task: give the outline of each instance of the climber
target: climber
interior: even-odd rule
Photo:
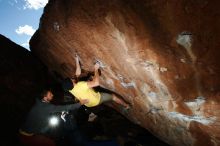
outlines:
[[[64,82],[63,81],[63,86],[64,90],[68,91],[74,95],[76,99],[81,100],[87,99],[88,101],[89,102],[84,105],[88,107],[93,107],[109,101],[113,101],[121,105],[126,109],[127,109],[129,108],[129,104],[128,104],[124,101],[118,97],[117,98],[116,94],[112,93],[111,94],[103,92],[97,92],[92,88],[95,87],[96,87],[100,85],[99,80],[99,68],[100,66],[98,62],[95,63],[94,68],[94,76],[92,80],[90,81],[79,81],[78,83],[77,79],[81,74],[81,69],[78,55],[75,56],[76,65],[76,69],[75,76],[77,77],[69,79]]]

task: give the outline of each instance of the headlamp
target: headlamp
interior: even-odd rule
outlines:
[[[50,126],[54,126],[53,127],[58,125],[59,121],[58,117],[54,116],[52,116],[49,120],[49,122]]]

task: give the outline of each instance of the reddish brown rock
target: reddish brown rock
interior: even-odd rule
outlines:
[[[100,60],[102,68],[101,82],[103,87],[114,91],[123,96],[126,101],[132,104],[132,108],[126,113],[117,106],[114,107],[132,121],[142,126],[150,131],[156,136],[168,143],[172,145],[195,145],[204,146],[211,145],[215,146],[220,144],[220,78],[218,74],[220,73],[220,64],[218,60],[220,57],[219,45],[220,25],[220,13],[219,9],[220,1],[216,0],[211,1],[189,0],[168,1],[164,0],[113,0],[109,1],[95,0],[85,0],[81,1],[75,0],[70,1],[66,0],[52,0],[46,7],[40,23],[40,27],[38,31],[31,40],[31,50],[42,59],[50,69],[59,73],[64,77],[73,76],[75,68],[74,56],[76,52],[80,57],[82,65],[84,71],[92,71],[94,60]]]

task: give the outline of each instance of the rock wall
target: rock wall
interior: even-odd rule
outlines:
[[[117,105],[113,106],[129,119],[147,129],[156,136],[171,145],[178,145],[213,146],[220,145],[220,78],[218,74],[220,73],[220,64],[218,60],[220,57],[219,45],[220,25],[220,11],[218,10],[220,1],[182,0],[175,1],[159,0],[111,0],[106,1],[98,0],[70,0],[50,0],[44,11],[40,21],[40,25],[39,29],[32,38],[30,43],[31,49],[53,71],[59,73],[64,77],[70,77],[74,75],[75,67],[74,56],[76,52],[79,55],[83,70],[86,73],[93,70],[93,65],[95,61],[99,61],[101,65],[101,83],[103,87],[118,93],[128,102],[133,106],[129,111],[125,111]]]

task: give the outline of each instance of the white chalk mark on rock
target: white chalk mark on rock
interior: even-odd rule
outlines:
[[[211,117],[207,118],[202,116],[196,116],[198,115],[190,116],[186,115],[176,112],[169,112],[168,115],[168,117],[173,118],[179,120],[183,122],[188,122],[195,121],[201,123],[205,125],[208,125],[214,123],[216,119],[216,117]]]
[[[136,86],[134,82],[133,81],[129,83],[121,82],[121,85],[125,88],[135,88],[135,86]]]
[[[58,22],[54,22],[53,24],[53,28],[55,31],[59,31],[60,30],[60,26],[59,26]]]

